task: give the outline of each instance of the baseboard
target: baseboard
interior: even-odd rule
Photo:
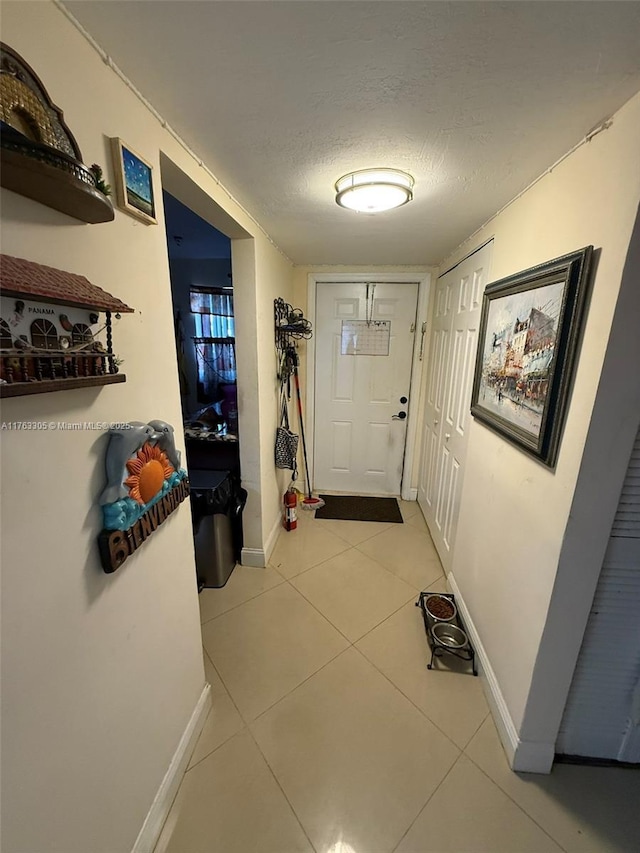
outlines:
[[[555,744],[551,744],[539,742],[531,742],[519,740],[512,766],[513,771],[542,774],[548,774],[551,772],[555,756]]]
[[[163,780],[159,788],[134,845],[132,853],[153,853],[188,764],[211,707],[211,686],[206,683],[185,729]]]
[[[556,753],[555,758],[555,763],[597,767],[613,767],[634,770],[638,770],[638,763],[622,761],[615,759],[588,757],[588,756],[565,754]]]
[[[241,552],[241,557],[240,561],[243,566],[262,568],[266,567],[266,562],[265,551],[262,549],[248,548],[243,548]]]
[[[521,741],[486,651],[452,572],[451,573],[446,577],[450,587],[456,598],[456,604],[460,611],[477,657],[479,671],[493,718],[510,766],[514,771],[547,774],[551,772],[554,756],[554,744]]]
[[[407,489],[402,489],[401,494],[401,498],[406,501],[416,501],[418,494],[418,488],[409,488]]]
[[[279,532],[281,528],[281,516],[278,515],[267,538],[264,549],[252,548],[243,548],[241,552],[241,564],[245,566],[261,568],[266,567],[276,544]]]
[[[266,542],[264,550],[265,560],[265,565],[267,565],[275,547],[280,531],[282,528],[282,517],[279,513],[275,520]]]

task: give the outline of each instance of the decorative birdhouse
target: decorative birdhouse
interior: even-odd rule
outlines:
[[[15,257],[0,254],[0,284],[3,292],[0,298],[0,396],[5,397],[124,382],[126,377],[118,372],[118,365],[112,346],[112,313],[132,313],[133,309],[82,276]]]
[[[44,86],[35,73],[20,55],[4,44],[0,44],[0,154],[1,160],[0,183],[4,187],[88,223],[108,222],[114,220],[114,209],[108,197],[109,188],[103,181],[100,167],[95,165],[88,169],[82,162],[82,156],[76,140],[64,120],[62,111],[51,101]]]

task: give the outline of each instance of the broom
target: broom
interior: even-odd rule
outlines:
[[[294,383],[296,390],[297,404],[302,442],[304,463],[307,488],[307,493],[301,502],[302,509],[313,511],[319,509],[326,504],[321,498],[312,496],[307,455],[303,418],[298,371],[298,360],[296,351],[292,349],[290,354],[293,366]]]

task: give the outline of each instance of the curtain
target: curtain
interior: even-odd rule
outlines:
[[[224,338],[235,338],[235,328],[233,312],[233,296],[231,292],[223,292],[191,290],[191,311],[195,316],[197,337]]]
[[[233,296],[231,292],[193,289],[190,293],[191,307],[195,323],[195,335],[194,342],[198,374],[197,394],[199,402],[219,402],[224,398],[219,385],[236,383],[235,334],[235,324],[233,314]]]

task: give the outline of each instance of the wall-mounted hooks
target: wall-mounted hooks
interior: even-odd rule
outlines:
[[[301,309],[293,308],[281,298],[276,298],[274,302],[274,315],[276,347],[280,351],[285,351],[297,339],[310,339],[312,335],[312,327],[310,322],[304,317]]]
[[[282,383],[286,383],[291,372],[292,358],[292,352],[295,358],[295,341],[302,339],[309,340],[312,336],[312,327],[310,322],[304,318],[302,310],[294,308],[281,298],[276,298],[274,302],[275,343],[278,356],[278,378]]]

